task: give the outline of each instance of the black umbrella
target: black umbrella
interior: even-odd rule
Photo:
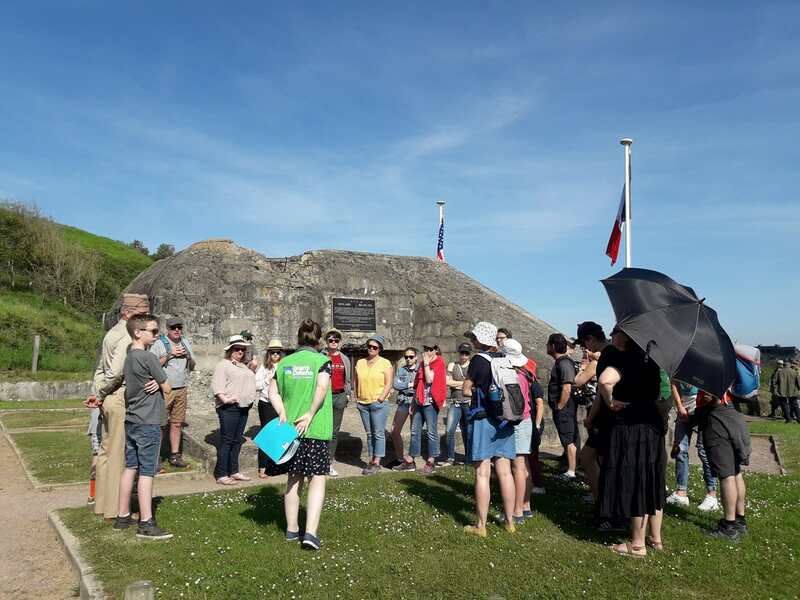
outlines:
[[[656,363],[671,377],[695,386],[720,398],[736,378],[736,357],[732,341],[719,323],[716,312],[699,299],[692,288],[677,283],[662,273],[646,269],[627,268],[602,281],[614,310],[619,328],[651,356]]]

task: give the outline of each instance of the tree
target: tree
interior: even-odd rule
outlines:
[[[161,243],[158,247],[155,253],[150,256],[155,261],[170,257],[175,254],[175,248],[172,244]]]
[[[138,240],[133,240],[130,244],[130,246],[146,256],[149,256],[149,251],[142,241]]]

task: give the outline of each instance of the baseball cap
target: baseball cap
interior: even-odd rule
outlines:
[[[183,326],[184,324],[182,319],[178,317],[171,317],[166,320],[166,328],[169,329],[178,325],[179,325]]]
[[[471,353],[472,351],[472,346],[468,343],[462,343],[458,345],[457,351],[460,353]]]

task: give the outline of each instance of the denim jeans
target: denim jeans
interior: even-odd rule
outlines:
[[[389,401],[379,402],[375,401],[370,404],[357,403],[358,408],[366,434],[367,440],[367,445],[369,458],[385,456],[385,434],[389,405]]]
[[[679,452],[676,458],[675,474],[676,478],[676,489],[686,491],[688,487],[688,468],[689,464],[688,455],[688,450],[691,442],[692,430],[688,424],[678,419],[675,423],[675,439],[679,448]],[[712,491],[716,490],[717,484],[717,479],[713,476],[702,441],[702,436],[699,432],[697,433],[696,444],[697,454],[701,462],[703,471],[703,475],[707,491]]]
[[[161,443],[161,425],[129,423],[125,422],[125,467],[129,469],[138,469],[140,476],[155,477],[159,461],[159,454]]]
[[[335,456],[338,445],[338,436],[341,426],[345,409],[347,405],[347,394],[343,392],[341,393],[332,395],[333,417],[333,425],[332,438],[329,444],[329,453],[331,462],[335,461]]]
[[[462,439],[465,451],[465,456],[468,449],[468,421],[469,403],[451,403],[448,408],[447,417],[447,456],[448,460],[455,460],[456,429],[460,425]]]
[[[248,417],[249,407],[242,407],[234,405],[222,405],[216,409],[220,425],[217,461],[214,471],[214,477],[218,479],[222,477],[229,476],[239,472],[239,456],[243,439],[243,435]]]
[[[427,429],[428,451],[428,458],[433,459],[437,458],[439,453],[438,416],[439,411],[435,404],[431,403],[430,405],[424,406],[415,405],[412,417],[411,430],[411,436],[409,454],[413,457],[421,456],[421,438],[423,423],[423,418]]]

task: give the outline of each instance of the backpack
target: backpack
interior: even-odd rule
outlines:
[[[169,354],[171,351],[171,344],[167,336],[163,334],[158,337],[164,346],[166,354]]]
[[[492,383],[490,384],[488,396],[483,398],[483,404],[487,416],[497,420],[513,423],[517,423],[522,420],[524,409],[524,396],[519,384],[518,374],[506,356],[492,357],[484,353],[477,354],[490,362],[492,377]],[[480,396],[481,390],[477,389]]]

